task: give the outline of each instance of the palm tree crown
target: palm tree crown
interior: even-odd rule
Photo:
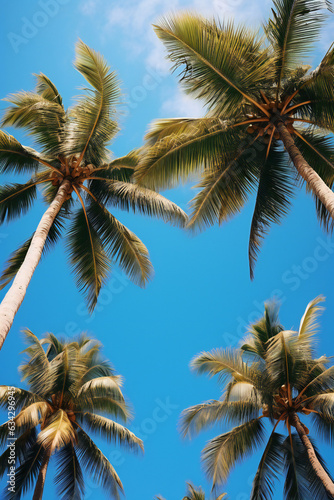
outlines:
[[[107,458],[96,445],[87,432],[92,432],[110,442],[118,443],[132,450],[143,448],[143,442],[126,428],[113,419],[127,420],[131,414],[121,391],[122,379],[114,371],[110,364],[101,357],[99,342],[82,335],[77,341],[63,342],[52,334],[39,341],[33,333],[27,330],[25,335],[29,345],[25,352],[29,358],[21,367],[23,379],[27,381],[30,390],[11,388],[15,399],[16,415],[14,419],[15,435],[15,451],[17,459],[15,494],[7,491],[6,498],[19,499],[36,480],[35,498],[41,498],[44,484],[46,470],[50,457],[55,458],[56,468],[55,484],[61,499],[81,499],[84,494],[84,477],[82,469],[102,486],[108,495],[118,498],[118,492],[123,489],[120,479]],[[8,471],[8,459],[10,451],[7,445],[8,436],[12,436],[10,424],[7,422],[0,426],[0,441],[6,448],[0,459],[0,470],[1,476]],[[8,386],[0,386],[0,404],[4,407],[8,406]]]
[[[207,444],[203,451],[202,458],[208,475],[215,485],[226,481],[230,471],[237,463],[265,443],[265,430],[264,419],[268,419],[273,427],[255,476],[251,499],[266,500],[272,498],[274,483],[280,473],[285,474],[284,497],[289,500],[314,498],[319,499],[331,498],[334,493],[334,484],[318,451],[308,435],[310,431],[302,421],[307,417],[312,419],[314,432],[332,442],[334,426],[334,366],[328,366],[331,360],[325,356],[314,358],[314,337],[317,326],[317,316],[320,311],[321,296],[308,305],[300,323],[299,331],[285,331],[279,322],[277,306],[273,303],[266,305],[264,317],[250,327],[250,333],[240,349],[218,349],[196,356],[192,362],[192,368],[201,374],[218,375],[220,382],[225,384],[225,391],[220,399],[200,404],[187,409],[182,414],[182,433],[189,436],[218,422],[237,424],[233,429],[216,437]],[[287,438],[276,431],[279,426],[287,430]]]
[[[135,283],[144,285],[150,277],[152,269],[147,249],[137,236],[127,228],[108,211],[107,206],[158,217],[181,226],[186,222],[186,215],[180,208],[154,191],[136,186],[131,179],[138,158],[137,153],[133,152],[124,157],[111,161],[107,145],[117,133],[116,110],[121,93],[115,73],[111,71],[102,56],[80,41],[76,47],[75,66],[91,86],[85,95],[80,96],[73,107],[65,111],[60,95],[54,84],[43,74],[38,74],[36,92],[20,92],[6,98],[12,104],[4,113],[2,125],[25,128],[41,148],[41,153],[22,145],[13,137],[0,130],[0,173],[30,174],[29,182],[4,185],[0,188],[0,222],[9,221],[26,213],[36,198],[38,185],[44,186],[44,198],[49,208],[36,231],[11,257],[0,279],[0,287],[6,286],[17,273],[24,261],[27,269],[24,284],[20,284],[11,298],[12,303],[17,300],[18,292],[26,287],[42,253],[55,244],[64,233],[66,221],[70,218],[70,224],[67,230],[67,249],[71,266],[77,280],[78,287],[84,292],[90,311],[94,308],[102,285],[107,279],[112,261],[116,261]],[[19,304],[11,305],[7,309],[18,309]],[[1,315],[9,314],[6,309]]]
[[[250,230],[249,255],[251,278],[262,240],[271,223],[278,223],[289,209],[297,178],[306,181],[306,187],[315,197],[317,214],[323,227],[330,232],[333,228],[334,210],[334,195],[331,189],[334,181],[334,146],[331,134],[334,129],[334,50],[332,45],[314,72],[303,62],[319,37],[320,29],[326,17],[323,12],[324,7],[330,8],[330,2],[317,0],[274,0],[272,16],[263,27],[263,37],[243,26],[236,26],[230,22],[219,22],[188,13],[179,14],[163,20],[154,30],[165,45],[174,69],[181,69],[181,83],[187,93],[201,100],[209,110],[205,117],[197,119],[182,118],[159,120],[152,124],[135,176],[138,182],[153,188],[169,188],[188,178],[190,174],[201,173],[198,193],[191,202],[192,211],[189,228],[200,230],[217,222],[221,224],[240,212],[251,192],[257,191],[255,207]],[[291,161],[296,168],[291,168]]]
[[[205,500],[205,494],[201,487],[197,488],[192,485],[191,483],[187,483],[187,493],[185,497],[184,496],[182,500]],[[228,500],[226,496],[226,493],[222,493],[215,499],[217,500],[221,500],[223,499]],[[165,500],[162,496],[158,495],[155,500]]]

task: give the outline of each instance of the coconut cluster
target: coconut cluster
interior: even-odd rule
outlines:
[[[73,186],[80,188],[85,180],[90,177],[94,169],[94,165],[90,164],[85,165],[83,161],[79,162],[79,155],[73,155],[69,157],[59,157],[60,162],[60,166],[57,171],[53,171],[50,178],[53,186],[58,187],[65,178],[71,182],[71,187],[68,193],[67,199],[70,198],[73,190]]]

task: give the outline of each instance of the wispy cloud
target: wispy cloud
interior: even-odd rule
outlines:
[[[177,89],[177,91],[164,101],[161,107],[161,112],[164,117],[169,118],[179,117],[190,118],[197,118],[205,115],[205,110],[200,102],[182,92],[181,89]]]

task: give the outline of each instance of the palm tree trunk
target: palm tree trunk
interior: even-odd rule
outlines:
[[[316,197],[321,201],[328,211],[334,221],[334,193],[314,170],[306,161],[297,147],[291,135],[282,121],[275,124],[280,134],[280,137],[295,167],[299,174],[305,181]]]
[[[25,296],[27,288],[34,272],[40,260],[43,248],[48,234],[53,222],[66,198],[70,187],[70,180],[63,180],[54,199],[43,215],[38,225],[31,242],[30,246],[23,262],[11,286],[0,305],[0,351],[12,324],[15,316]]]
[[[333,482],[327,473],[323,468],[317,457],[314,449],[312,444],[307,435],[305,429],[296,413],[293,413],[290,418],[290,423],[296,430],[300,438],[306,449],[310,463],[314,471],[318,477],[321,481],[326,491],[330,496],[330,498],[334,498],[334,484]]]
[[[49,450],[48,449],[45,453],[42,464],[40,469],[35,488],[33,498],[32,500],[42,500],[43,493],[46,475],[49,462],[49,461],[51,454]]]

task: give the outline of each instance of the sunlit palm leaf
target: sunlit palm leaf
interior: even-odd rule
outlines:
[[[83,421],[89,430],[98,434],[109,442],[114,442],[137,452],[140,447],[143,452],[143,444],[142,440],[136,437],[134,433],[133,433],[123,426],[112,420],[96,414],[86,413],[83,416]]]
[[[120,95],[119,87],[115,73],[110,71],[109,67],[102,56],[98,53],[91,49],[80,40],[76,47],[76,54],[75,67],[86,79],[94,89],[89,95],[80,97],[77,104],[70,110],[69,117],[69,122],[66,140],[63,145],[63,153],[68,154],[79,153],[81,160],[83,156],[90,164],[99,165],[108,160],[109,153],[106,149],[107,144],[119,129],[114,119],[115,113],[114,107],[118,102]]]
[[[214,119],[207,122],[202,120],[199,127],[188,127],[185,133],[168,135],[156,143],[152,148],[144,149],[134,177],[137,182],[153,189],[162,189],[174,187],[180,181],[187,181],[190,175],[197,174],[203,170],[213,168],[218,163],[221,156],[227,152],[234,151],[236,146],[240,144],[240,133],[234,129],[228,129],[226,123],[218,119]]]
[[[46,421],[45,426],[39,433],[37,438],[37,442],[47,449],[50,449],[52,452],[59,449],[76,440],[76,436],[72,425],[68,417],[66,412],[61,409],[59,409],[50,416]]]
[[[12,104],[5,111],[2,123],[3,126],[12,126],[20,128],[24,128],[33,136],[37,143],[42,146],[44,152],[51,155],[57,155],[60,151],[61,142],[64,137],[63,132],[65,121],[65,112],[63,106],[55,99],[50,99],[50,92],[57,90],[52,89],[49,82],[49,91],[46,90],[47,81],[44,76],[43,91],[41,87],[41,83],[42,76],[38,80],[38,88],[40,93],[26,92],[19,92],[4,99]]]
[[[230,471],[238,461],[244,458],[261,444],[263,443],[264,435],[264,427],[260,419],[255,419],[234,428],[229,432],[220,435],[210,441],[203,450],[202,457],[207,475],[213,482],[214,486],[223,482],[226,480]]]
[[[118,181],[112,181],[110,184],[110,196],[109,201],[115,206],[128,211],[138,212],[142,214],[160,218],[167,222],[183,227],[187,221],[187,216],[185,212],[174,203],[167,199],[165,197],[154,191],[131,183]]]
[[[218,114],[240,105],[246,99],[252,102],[251,97],[258,85],[268,81],[270,77],[271,67],[270,61],[262,47],[262,41],[251,31],[242,27],[235,27],[231,24],[218,25],[213,21],[207,21],[200,17],[187,13],[164,19],[155,29],[158,36],[164,43],[167,49],[170,60],[174,63],[174,70],[186,65],[182,78],[182,83],[188,93],[192,93],[195,97],[202,98],[206,104]]]

